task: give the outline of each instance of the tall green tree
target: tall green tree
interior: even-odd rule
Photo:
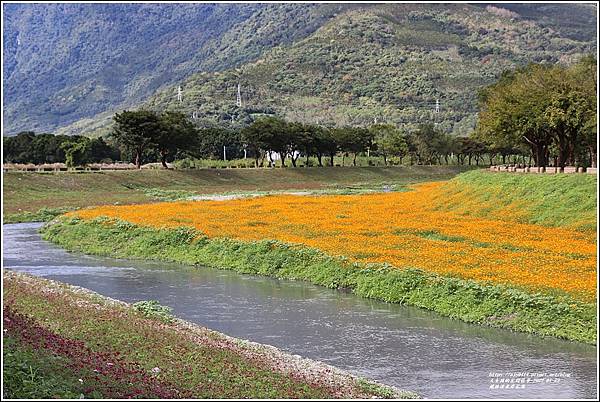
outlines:
[[[281,119],[276,117],[265,117],[257,120],[242,131],[244,140],[251,148],[257,152],[264,152],[268,155],[271,167],[275,163],[272,157],[272,153],[278,153],[283,167],[286,167],[285,160],[291,149],[291,142],[292,142],[290,129],[288,123]],[[256,157],[256,163],[258,166],[258,157]]]
[[[195,156],[215,159],[219,159],[223,158],[223,148],[226,147],[226,156],[233,158],[238,158],[243,156],[244,144],[243,145],[240,131],[221,127],[213,127],[197,130],[197,140],[195,143],[194,152]]]
[[[444,134],[433,125],[435,124],[428,123],[426,124],[420,124],[415,131],[409,134],[408,138],[410,151],[413,152],[418,164],[432,164],[439,160],[438,158],[440,154],[441,144],[442,143]]]
[[[91,146],[89,138],[84,138],[77,141],[78,140],[67,141],[62,143],[61,147],[65,154],[65,163],[67,167],[72,168],[78,166],[82,166],[89,162]]]
[[[537,65],[533,64],[513,72],[505,73],[497,83],[483,90],[480,95],[480,113],[475,136],[494,147],[515,147],[521,144],[527,145],[531,150],[537,165],[543,167],[547,166],[547,155],[548,149],[552,142],[552,133],[544,116],[544,112],[548,104],[547,91],[551,86],[549,71],[552,67]]]
[[[156,112],[147,110],[125,111],[116,114],[113,118],[115,124],[112,132],[112,136],[117,143],[132,151],[134,156],[134,162],[138,169],[141,168],[142,157],[145,150],[155,144],[162,130],[159,116]]]
[[[328,127],[314,126],[314,140],[313,138],[314,151],[317,157],[319,167],[323,167],[322,158],[325,154],[329,156],[329,165],[334,167],[334,158],[339,149],[337,141],[336,141],[334,129]]]
[[[585,58],[579,63],[567,69],[555,66],[549,73],[554,85],[548,89],[548,104],[543,115],[552,133],[557,151],[557,166],[563,169],[566,163],[573,164],[576,148],[582,141],[586,141],[586,133],[596,121],[596,64],[595,59]]]
[[[370,127],[369,129],[373,136],[377,151],[384,159],[384,164],[387,165],[387,158],[391,156],[398,156],[401,160],[408,153],[408,146],[402,132],[393,125],[379,124]]]
[[[155,134],[155,137],[153,141],[160,156],[160,160],[163,167],[167,169],[167,158],[175,155],[179,151],[194,148],[198,138],[196,129],[193,123],[189,120],[185,114],[178,112],[168,111],[159,115],[158,124],[158,129]]]
[[[254,156],[255,160],[255,168],[263,165],[265,154],[270,148],[270,140],[272,135],[272,125],[270,120],[264,119],[258,119],[241,130],[241,135],[243,143],[244,143]],[[261,161],[259,165],[259,160]]]
[[[497,83],[482,90],[480,94],[480,113],[475,135],[495,149],[517,149],[524,145],[529,147],[537,165],[543,167],[547,166],[549,154],[556,154],[556,165],[562,169],[568,163],[574,163],[578,148],[586,147],[594,164],[597,151],[594,143],[596,119],[596,60],[592,57],[586,57],[576,64],[568,68],[558,65],[530,65],[512,72],[505,73]]]
[[[35,133],[31,131],[24,132],[21,132],[15,136],[11,137],[3,137],[3,156],[5,162],[22,163],[26,163],[30,162],[31,145],[36,137]]]

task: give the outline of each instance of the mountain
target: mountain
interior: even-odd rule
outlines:
[[[3,38],[4,134],[12,134],[21,130],[50,131],[80,119],[105,111],[138,103],[164,85],[174,83],[196,71],[216,71],[236,66],[256,58],[265,50],[281,44],[289,44],[310,34],[340,10],[353,7],[348,5],[190,4],[3,4],[4,34]]]
[[[62,133],[106,134],[113,113],[129,106],[185,111],[201,125],[223,124],[242,125],[261,114],[276,113],[292,120],[337,124],[371,124],[375,119],[408,126],[432,120],[445,129],[459,134],[468,132],[475,125],[477,89],[494,81],[502,71],[531,62],[570,63],[587,53],[596,53],[596,7],[589,5],[508,4],[484,5],[450,4],[332,4],[170,5],[56,5],[51,13],[43,3],[36,14],[30,5],[13,5],[5,14],[5,62],[5,134],[23,129],[50,130]],[[44,46],[31,43],[29,37],[45,36]],[[242,107],[236,107],[237,84],[241,87]],[[182,102],[177,99],[178,86],[182,88]],[[16,12],[17,7],[25,7],[27,12]],[[69,9],[69,13],[59,12],[61,6]]]

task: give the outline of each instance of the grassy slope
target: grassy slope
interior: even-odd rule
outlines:
[[[316,362],[301,361],[272,348],[249,343],[175,319],[147,315],[126,304],[103,297],[93,292],[63,284],[8,271],[4,273],[5,339],[5,381],[11,382],[6,394],[12,398],[67,397],[128,397],[137,388],[140,392],[136,397],[168,396],[182,398],[327,398],[335,397],[370,398],[375,396],[400,397],[416,397],[411,393],[406,393],[356,377]],[[57,357],[40,353],[44,345]],[[160,368],[160,375],[151,374],[154,367]],[[28,366],[36,371],[27,373]]]
[[[556,297],[526,293],[515,288],[479,284],[473,281],[444,277],[414,269],[398,269],[387,265],[351,263],[343,259],[330,257],[316,250],[266,240],[255,242],[244,242],[225,239],[211,239],[192,229],[186,228],[170,230],[139,227],[126,222],[97,220],[89,221],[66,218],[60,218],[43,229],[43,237],[69,250],[108,256],[175,261],[188,264],[206,265],[245,273],[265,275],[295,280],[303,280],[327,287],[350,290],[358,295],[390,302],[412,305],[432,310],[446,316],[480,324],[592,343],[596,343],[596,306],[570,299],[566,296]]]
[[[518,174],[496,173],[484,171],[473,171],[459,175],[441,188],[435,203],[437,209],[455,211],[460,213],[481,216],[493,216],[497,218],[551,226],[574,228],[591,233],[595,233],[597,218],[597,175],[569,174],[550,175],[546,174]]]
[[[256,191],[317,189],[336,188],[360,185],[365,186],[375,186],[385,184],[403,185],[417,182],[449,179],[467,167],[440,167],[412,166],[414,167],[324,168],[252,169],[213,169],[168,171],[158,170],[100,172],[88,173],[27,173],[5,172],[3,176],[4,222],[36,220],[36,215],[23,215],[24,212],[35,213],[43,208],[75,208],[95,205],[137,203],[154,201],[143,191],[151,189],[192,191],[200,194],[236,191]]]

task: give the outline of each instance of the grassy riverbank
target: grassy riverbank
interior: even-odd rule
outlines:
[[[107,298],[90,291],[52,281],[6,271],[4,275],[4,397],[13,398],[307,398],[332,398],[415,397],[415,395],[359,378],[321,363],[288,355],[274,348],[240,340],[176,319],[149,302],[140,308]]]
[[[419,182],[449,179],[469,168],[464,166],[413,166],[409,167],[352,167],[264,169],[207,169],[185,170],[151,170],[129,171],[36,173],[32,172],[3,172],[3,210],[5,223],[46,220],[49,211],[80,208],[88,206],[143,203],[159,201],[178,196],[232,192],[243,192],[305,190],[341,190],[350,188],[376,188],[380,190],[385,186],[402,186]]]
[[[596,232],[597,212],[597,176],[582,174],[524,174],[500,172],[489,172],[480,170],[460,174],[441,187],[436,197],[432,202],[436,209],[455,212],[466,215],[488,217],[517,222],[524,222],[556,227],[572,228],[592,234]]]
[[[596,343],[596,307],[593,302],[580,300],[565,293],[547,294],[527,291],[520,287],[450,277],[419,269],[399,269],[386,264],[361,263],[341,257],[333,257],[309,247],[288,244],[273,240],[245,241],[222,238],[211,238],[192,228],[154,228],[137,226],[131,223],[103,218],[85,220],[62,216],[43,229],[43,237],[67,249],[91,254],[181,262],[187,264],[198,264],[234,270],[243,273],[257,274],[296,280],[303,280],[327,287],[349,290],[361,296],[397,303],[403,303],[433,310],[443,315],[468,322],[525,332],[552,336],[594,344]]]

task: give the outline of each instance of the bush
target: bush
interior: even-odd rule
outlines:
[[[146,317],[160,320],[161,321],[169,323],[174,321],[174,318],[171,313],[172,308],[159,304],[159,302],[155,300],[149,300],[147,301],[141,301],[137,302],[132,305],[135,310],[139,312]]]

